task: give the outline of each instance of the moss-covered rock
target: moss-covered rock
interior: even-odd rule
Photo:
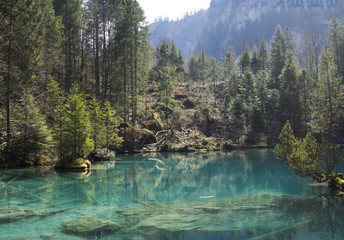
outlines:
[[[124,140],[121,152],[136,152],[141,151],[141,150],[145,145],[152,144],[157,142],[154,132],[153,132],[148,129],[143,128],[139,127],[133,127],[131,128],[125,130],[127,131],[123,131],[119,134],[123,137]]]
[[[55,169],[59,170],[70,171],[78,171],[83,172],[88,170],[91,169],[91,163],[90,161],[86,159],[79,158],[74,160],[66,162],[59,162],[55,165]]]
[[[143,127],[151,131],[156,133],[157,132],[162,130],[163,128],[162,123],[154,119],[154,120],[145,121],[142,123]]]
[[[80,219],[82,220],[77,220],[65,222],[62,225],[63,228],[65,233],[78,236],[82,236],[83,237],[101,233],[102,234],[112,233],[118,231],[121,227],[117,224],[112,222],[99,219]]]

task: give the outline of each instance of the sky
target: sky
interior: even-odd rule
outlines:
[[[205,9],[209,8],[211,0],[137,0],[143,9],[145,13],[146,19],[149,23],[153,23],[155,19],[161,16],[163,19],[167,17],[171,20],[176,20],[177,18],[181,19],[186,12],[192,13],[191,12],[197,11],[201,9]]]

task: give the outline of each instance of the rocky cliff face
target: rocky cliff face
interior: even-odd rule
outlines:
[[[210,8],[191,16],[187,15],[184,19],[177,21],[164,21],[151,24],[151,32],[153,36],[150,42],[154,45],[165,38],[175,41],[178,47],[182,49],[185,56],[204,49],[207,54],[220,58],[223,49],[227,49],[228,45],[232,45],[235,49],[237,53],[241,52],[245,42],[258,45],[263,35],[268,42],[273,34],[275,29],[278,24],[284,27],[289,26],[293,33],[296,40],[300,32],[307,30],[316,30],[325,34],[328,25],[333,16],[342,17],[344,12],[344,1],[340,0],[228,0],[212,0]]]

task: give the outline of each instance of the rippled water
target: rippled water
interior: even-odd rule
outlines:
[[[327,188],[310,186],[313,182],[296,176],[268,150],[253,151],[173,154],[154,154],[118,156],[115,162],[94,164],[91,172],[87,174],[67,173],[61,174],[37,168],[33,169],[0,171],[0,239],[221,239],[344,239],[344,203],[342,198],[336,198],[327,192]],[[119,226],[119,230],[115,231],[98,230],[79,233],[66,230],[66,223],[87,219],[94,219],[111,222]]]

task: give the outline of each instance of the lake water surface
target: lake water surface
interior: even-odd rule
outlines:
[[[89,174],[45,172],[38,168],[0,171],[0,239],[191,239],[344,239],[344,200],[328,193],[325,188],[309,186],[314,182],[297,177],[281,162],[275,156],[271,150],[170,154],[124,155],[118,156],[115,162],[94,164]],[[84,233],[68,232],[64,226],[68,223],[88,219],[96,219],[117,224],[120,229],[116,231],[97,231]]]

